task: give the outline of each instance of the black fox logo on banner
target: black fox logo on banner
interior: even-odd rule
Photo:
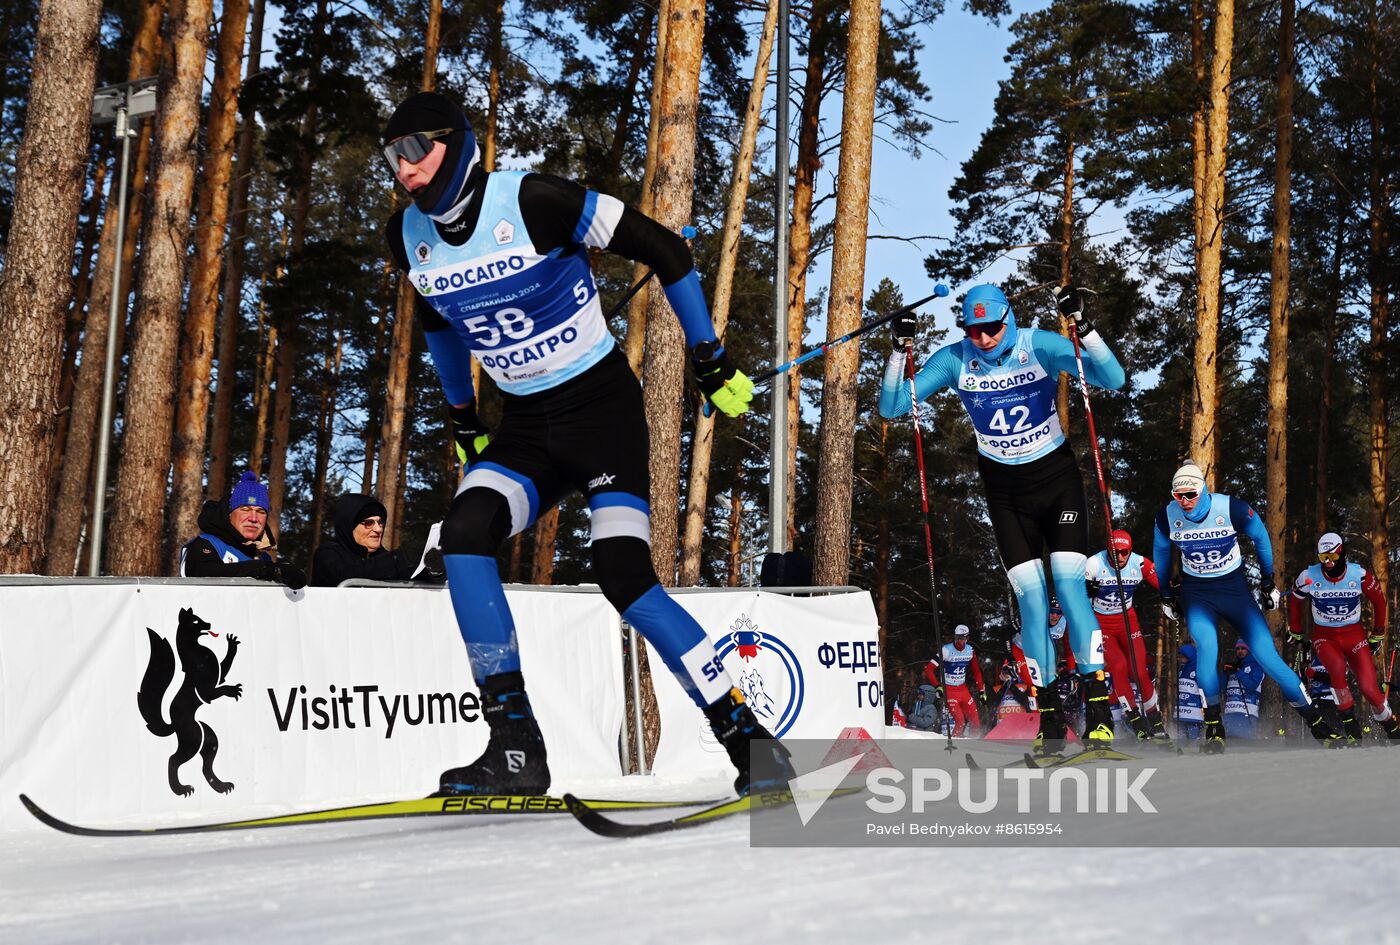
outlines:
[[[175,654],[164,638],[147,627],[151,653],[137,698],[138,706],[148,729],[158,737],[176,735],[177,745],[167,764],[170,789],[179,796],[190,796],[195,789],[179,781],[178,769],[197,754],[203,758],[202,773],[213,790],[226,794],[234,790],[234,784],[219,779],[214,773],[213,762],[218,750],[218,737],[207,724],[196,720],[195,715],[200,706],[222,696],[241,698],[242,684],[224,685],[239,645],[238,639],[229,634],[227,652],[222,662],[217,661],[213,652],[198,642],[203,634],[217,637],[208,624],[188,608],[181,608],[175,646],[184,677],[170,705],[170,721],[165,721],[161,703],[175,675]]]

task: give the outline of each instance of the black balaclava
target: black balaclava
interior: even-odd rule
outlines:
[[[461,109],[447,97],[435,92],[422,92],[411,96],[396,108],[385,129],[383,140],[384,145],[407,135],[451,128],[454,132],[445,138],[446,152],[439,169],[427,186],[412,196],[415,206],[423,213],[441,222],[454,218],[470,194],[467,187],[473,169],[479,162],[479,153],[470,124]]]
[[[1344,539],[1338,533],[1330,532],[1320,537],[1317,548],[1319,554],[1326,552],[1334,552],[1339,555],[1338,559],[1332,563],[1320,562],[1324,575],[1333,580],[1339,580],[1347,568],[1346,551]]]

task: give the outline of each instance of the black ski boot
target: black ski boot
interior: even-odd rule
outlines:
[[[1100,670],[1085,676],[1083,686],[1085,697],[1085,726],[1084,739],[1086,748],[1111,748],[1114,736],[1114,725],[1104,673]]]
[[[1327,748],[1339,748],[1346,747],[1346,741],[1341,734],[1337,732],[1323,716],[1320,710],[1312,703],[1299,707],[1295,707],[1306,724],[1310,733],[1317,741]]]
[[[1207,705],[1206,710],[1206,725],[1201,731],[1201,753],[1207,755],[1217,755],[1225,750],[1225,724],[1220,721],[1220,705]]]
[[[1400,721],[1392,714],[1385,719],[1377,720],[1382,727],[1389,743],[1393,744],[1400,741]]]
[[[1138,707],[1132,707],[1126,711],[1125,718],[1139,741],[1144,742],[1151,738],[1151,726]]]
[[[759,723],[749,707],[741,690],[733,687],[729,693],[706,708],[705,713],[716,736],[724,747],[738,773],[735,783],[736,793],[742,797],[753,791],[786,791],[790,780],[796,776],[789,759],[790,753]],[[751,744],[753,756],[751,766]]]
[[[1339,713],[1343,726],[1343,732],[1349,747],[1360,747],[1364,741],[1364,734],[1361,723],[1356,716],[1355,703],[1353,706],[1344,711]]]
[[[1171,740],[1170,736],[1166,729],[1162,714],[1158,706],[1154,706],[1145,713],[1145,720],[1148,726],[1150,737],[1154,740],[1170,744]]]
[[[1035,738],[1033,749],[1035,757],[1044,757],[1058,755],[1064,748],[1066,741],[1066,727],[1063,708],[1058,691],[1051,685],[1033,689],[1039,715],[1039,731]]]
[[[481,685],[482,714],[490,729],[489,741],[483,753],[468,765],[444,771],[440,777],[440,790],[433,796],[476,795],[544,795],[550,782],[545,745],[524,689],[522,675],[519,671],[489,676]]]

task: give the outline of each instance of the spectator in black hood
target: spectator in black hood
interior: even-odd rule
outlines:
[[[347,579],[356,578],[383,581],[405,581],[410,579],[414,568],[402,560],[398,552],[384,547],[383,536],[387,514],[385,507],[373,496],[357,493],[348,493],[336,498],[333,511],[335,538],[321,543],[314,556],[312,585],[317,586],[335,586]]]
[[[287,563],[275,561],[271,552],[276,549],[276,541],[268,522],[269,503],[268,490],[250,470],[235,484],[227,502],[214,500],[205,502],[198,518],[199,535],[185,544],[180,553],[180,577],[247,577],[281,583],[294,590],[304,587],[307,581],[301,570]]]

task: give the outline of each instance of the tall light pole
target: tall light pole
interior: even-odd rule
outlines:
[[[93,125],[115,124],[114,135],[121,140],[120,174],[114,184],[117,194],[116,234],[104,375],[90,526],[88,575],[99,577],[103,541],[107,474],[113,410],[117,331],[126,296],[120,281],[127,212],[127,185],[130,141],[135,135],[131,123],[155,113],[156,105],[156,79],[151,77],[99,88],[94,94]]]
[[[774,252],[775,257],[774,318],[774,365],[788,361],[787,348],[789,291],[788,268],[789,154],[789,0],[779,0],[776,37],[777,63],[775,114],[775,217]],[[771,390],[772,402],[770,428],[769,551],[781,553],[787,550],[787,467],[788,384],[786,372],[773,378]]]

